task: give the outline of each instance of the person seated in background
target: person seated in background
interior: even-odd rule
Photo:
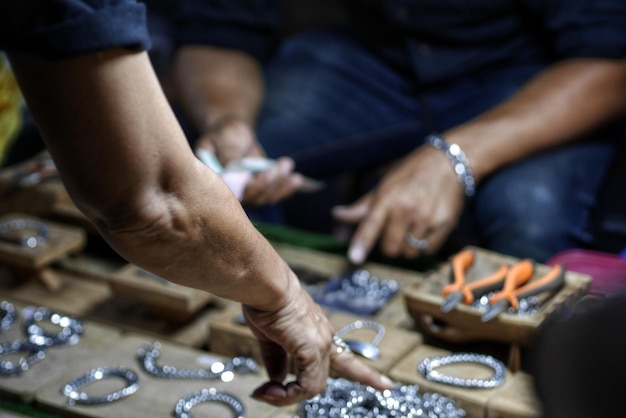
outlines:
[[[422,254],[436,254],[460,232],[471,231],[472,243],[500,253],[543,261],[562,249],[585,246],[592,238],[587,226],[597,192],[612,161],[623,127],[623,113],[626,106],[626,3],[620,0],[593,0],[452,1],[344,0],[347,22],[281,38],[282,1],[184,0],[179,7],[175,69],[178,100],[199,134],[196,146],[213,152],[223,164],[258,155],[277,159],[277,164],[249,180],[241,199],[246,208],[280,202],[284,209],[298,207],[300,219],[310,223],[318,210],[333,222],[356,225],[347,254],[354,263],[364,262],[376,244],[388,256],[412,258]],[[335,206],[320,196],[297,193],[307,184],[304,176],[328,181],[345,173],[370,173],[377,184],[352,204]],[[374,175],[380,167],[387,167],[380,177]]]
[[[68,192],[76,205],[117,253],[129,262],[176,283],[200,289],[241,303],[246,321],[259,343],[268,379],[251,394],[255,399],[279,406],[300,402],[324,390],[330,366],[347,377],[381,389],[389,389],[393,383],[370,366],[358,360],[333,338],[333,329],[325,314],[303,288],[294,272],[250,222],[239,203],[218,176],[195,157],[171,109],[146,52],[150,45],[146,24],[145,6],[133,0],[17,0],[4,2],[0,16],[0,51],[5,51],[31,114]],[[291,360],[295,362],[296,376],[289,377]]]

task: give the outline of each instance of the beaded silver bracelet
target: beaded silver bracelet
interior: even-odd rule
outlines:
[[[466,417],[466,412],[462,409],[451,399],[437,393],[420,393],[417,385],[403,385],[397,384],[391,389],[380,391],[368,386],[342,378],[336,379],[328,378],[325,391],[301,403],[294,418],[344,418],[348,417],[371,418],[389,417],[416,418],[420,417],[455,418]]]
[[[16,319],[16,311],[14,305],[7,301],[2,301],[0,304],[0,312],[5,313],[0,321],[0,332],[6,331],[12,327]]]
[[[70,405],[78,404],[87,405],[91,405],[107,403],[111,403],[131,395],[138,390],[138,377],[136,373],[123,367],[113,367],[111,368],[96,368],[89,371],[82,376],[64,385],[63,389],[63,393],[68,399]],[[126,386],[119,390],[102,396],[89,396],[87,393],[78,391],[79,388],[96,381],[99,381],[111,376],[116,377],[120,377],[126,381]]]
[[[378,346],[385,334],[385,329],[383,325],[371,320],[357,320],[343,327],[334,334],[335,344],[338,338],[341,341],[353,352],[369,360],[377,360],[380,356],[380,350]],[[359,329],[371,329],[376,331],[376,335],[371,342],[351,339],[350,341],[343,338],[346,334]]]
[[[48,235],[48,226],[44,223],[36,220],[19,218],[5,221],[0,223],[0,240],[13,243],[25,248],[34,248],[42,246],[46,243]],[[11,234],[15,231],[21,231],[32,232],[23,236],[17,237]]]
[[[44,307],[35,308],[29,307],[23,310],[24,317],[23,324],[24,331],[28,336],[28,340],[33,344],[47,347],[59,345],[72,345],[77,343],[80,339],[83,333],[84,329],[82,321],[78,319],[52,311]],[[45,320],[49,321],[52,324],[62,329],[57,333],[46,332],[38,323]]]
[[[25,341],[16,340],[16,341],[0,344],[0,356],[21,352],[28,353],[25,357],[20,358],[17,362],[13,361],[0,361],[0,376],[16,376],[28,371],[33,364],[45,358],[45,352],[43,348],[29,343]]]
[[[137,351],[137,356],[145,371],[154,376],[161,378],[177,379],[200,380],[204,379],[209,380],[215,380],[219,379],[225,382],[229,382],[233,380],[235,373],[242,374],[253,373],[257,373],[259,369],[258,365],[254,359],[242,357],[236,357],[224,363],[218,361],[211,364],[209,369],[177,369],[176,367],[167,365],[161,366],[157,365],[157,360],[160,356],[161,343],[157,342],[140,347]]]
[[[463,187],[465,195],[469,197],[473,196],[475,193],[476,182],[467,157],[458,144],[451,144],[446,141],[440,136],[436,134],[431,134],[426,137],[426,142],[433,147],[442,151],[451,163],[459,181]]]
[[[503,363],[489,355],[466,353],[457,353],[454,354],[424,359],[418,366],[418,372],[428,380],[434,382],[454,386],[466,388],[490,389],[503,385],[506,372],[506,369]],[[494,373],[489,379],[464,378],[446,375],[436,370],[437,368],[451,364],[456,364],[459,363],[472,363],[482,365],[492,369]]]
[[[193,407],[200,403],[209,402],[216,402],[224,404],[230,408],[233,413],[233,418],[245,418],[245,408],[242,402],[234,396],[225,392],[218,391],[214,388],[207,389],[203,389],[180,399],[176,404],[172,413],[175,418],[194,418],[190,411]]]

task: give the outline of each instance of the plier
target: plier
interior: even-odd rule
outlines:
[[[441,306],[441,311],[445,313],[449,312],[462,302],[467,305],[471,305],[475,300],[481,296],[502,288],[504,284],[504,280],[508,269],[508,265],[502,265],[499,270],[488,276],[466,284],[465,272],[470,268],[474,261],[474,250],[464,250],[455,255],[452,260],[452,274],[454,279],[453,283],[444,287],[441,293],[445,298]]]
[[[518,310],[519,304],[519,299],[521,299],[547,291],[553,291],[559,288],[564,284],[565,278],[565,269],[559,264],[553,266],[547,273],[536,280],[528,283],[534,273],[534,263],[528,259],[520,262],[512,267],[505,280],[503,288],[501,291],[491,296],[489,300],[490,307],[482,317],[482,321],[486,322],[494,318],[511,307]]]

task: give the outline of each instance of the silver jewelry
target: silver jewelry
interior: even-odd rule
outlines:
[[[75,344],[79,341],[84,329],[82,321],[63,314],[56,313],[45,307],[36,308],[28,307],[23,310],[24,317],[23,324],[24,331],[28,336],[28,340],[35,345],[48,347],[58,345],[71,345]],[[36,323],[47,320],[54,325],[61,327],[61,331],[55,334],[46,332]]]
[[[245,418],[245,408],[242,402],[236,397],[225,392],[218,391],[214,388],[207,389],[203,389],[180,399],[176,404],[173,411],[173,416],[177,418],[194,418],[190,411],[193,407],[200,403],[207,402],[218,402],[224,404],[230,408],[233,413],[233,418]]]
[[[426,239],[419,239],[410,233],[405,234],[405,241],[412,247],[419,250],[423,250],[427,248],[428,246],[428,240]]]
[[[18,219],[12,219],[0,223],[0,240],[13,243],[25,248],[35,248],[43,245],[46,243],[48,235],[48,228],[46,224],[37,220],[20,218]],[[14,235],[15,230],[25,233],[30,231],[30,233],[19,236]]]
[[[14,305],[7,301],[2,301],[0,304],[0,312],[4,312],[4,315],[0,321],[0,332],[4,332],[12,327],[16,319],[16,311]]]
[[[138,390],[138,377],[136,373],[123,367],[114,367],[112,368],[96,368],[91,370],[82,376],[66,384],[63,388],[63,394],[68,398],[68,402],[71,406],[75,404],[90,405],[109,403],[114,402],[131,395]],[[90,396],[84,392],[78,392],[79,388],[92,382],[99,381],[111,376],[120,377],[126,381],[126,386],[119,390],[102,396]]]
[[[369,360],[377,360],[380,356],[380,351],[378,345],[384,336],[385,330],[384,326],[374,321],[368,320],[357,320],[343,327],[334,334],[335,343],[338,347],[344,344],[351,351]],[[357,329],[371,329],[376,331],[376,334],[374,338],[370,343],[358,340],[346,340],[342,338],[347,334]]]
[[[20,352],[28,353],[28,355],[19,359],[17,363],[10,361],[0,361],[0,376],[12,376],[19,375],[27,371],[35,363],[45,358],[45,352],[43,348],[23,341],[14,341],[12,342],[0,344],[0,356]]]
[[[470,197],[474,195],[476,184],[473,172],[470,167],[469,161],[464,153],[458,144],[451,144],[446,141],[440,136],[436,134],[431,134],[426,137],[426,142],[433,147],[442,151],[451,163],[459,181],[463,187],[466,196]]]
[[[295,418],[341,418],[350,417],[369,418],[392,417],[412,418],[423,417],[450,418],[466,417],[465,411],[457,406],[454,401],[440,394],[434,393],[419,394],[417,385],[395,385],[391,390],[379,391],[369,386],[364,385],[341,378],[337,379],[328,378],[325,391],[300,404]]]
[[[176,379],[215,380],[219,379],[225,382],[232,381],[235,373],[241,374],[256,373],[260,370],[257,364],[252,358],[236,357],[224,363],[218,361],[211,364],[209,369],[178,369],[172,366],[157,366],[157,360],[160,356],[161,343],[154,342],[139,348],[137,352],[138,357],[145,371],[154,376],[162,378]]]
[[[457,353],[454,354],[424,359],[418,366],[419,373],[424,376],[427,380],[438,383],[454,386],[466,388],[491,389],[503,385],[506,372],[506,368],[503,363],[491,356],[487,355],[468,353]],[[442,366],[459,363],[475,363],[493,369],[494,373],[492,377],[487,379],[465,378],[451,376],[438,372],[436,369]]]
[[[318,303],[325,306],[350,312],[356,315],[373,315],[400,290],[398,282],[392,279],[381,279],[373,275],[368,271],[364,269],[357,269],[334,277],[324,285],[324,287],[314,292],[314,300]]]

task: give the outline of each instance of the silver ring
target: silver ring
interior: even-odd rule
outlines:
[[[422,250],[426,249],[428,246],[428,240],[426,239],[419,239],[410,233],[405,234],[405,240],[409,245],[415,249]]]

